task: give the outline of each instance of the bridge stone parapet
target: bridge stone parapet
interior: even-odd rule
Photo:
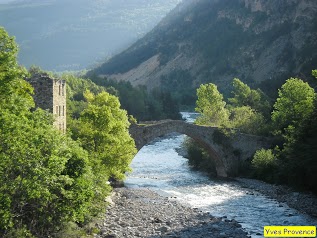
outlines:
[[[273,140],[269,138],[246,134],[240,133],[238,131],[228,130],[226,134],[221,129],[214,127],[201,126],[193,124],[189,124],[183,121],[173,120],[167,120],[163,121],[159,121],[152,124],[148,123],[144,124],[135,124],[131,125],[129,130],[132,137],[135,141],[136,146],[138,150],[158,137],[166,135],[175,132],[189,136],[206,149],[215,162],[216,170],[218,176],[223,177],[233,176],[237,174],[238,168],[240,163],[252,157],[256,150],[263,148],[269,148],[273,145]]]

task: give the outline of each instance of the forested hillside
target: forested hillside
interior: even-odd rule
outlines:
[[[232,89],[231,82],[234,77],[238,77],[253,88],[259,87],[270,96],[276,98],[278,89],[290,76],[299,76],[306,81],[312,80],[311,71],[317,63],[317,54],[315,50],[317,46],[317,2],[313,0],[294,1],[288,0],[284,1],[266,0],[255,1],[245,0],[232,1],[228,0],[197,0],[193,1],[184,1],[165,18],[160,23],[157,27],[122,53],[117,55],[90,73],[116,80],[128,81],[135,85],[144,85],[151,89],[157,87],[168,91],[184,105],[194,101],[195,89],[202,83],[212,82],[216,84],[226,97]]]

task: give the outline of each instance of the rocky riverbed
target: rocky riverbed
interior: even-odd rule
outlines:
[[[110,204],[104,219],[97,227],[101,230],[100,234],[95,236],[97,238],[141,237],[156,238],[162,237],[187,238],[211,237],[218,238],[241,238],[248,237],[247,233],[243,231],[240,224],[233,220],[229,220],[225,218],[220,218],[214,217],[208,213],[201,212],[197,209],[192,209],[179,204],[174,198],[161,196],[153,191],[146,189],[117,188],[114,189]]]

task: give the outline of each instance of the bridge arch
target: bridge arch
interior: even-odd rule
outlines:
[[[166,120],[141,125],[135,124],[130,126],[129,131],[131,136],[135,141],[136,146],[138,150],[158,137],[166,135],[175,132],[186,135],[192,138],[205,148],[214,160],[218,177],[226,177],[235,175],[241,161],[247,160],[252,157],[256,150],[263,148],[267,149],[273,146],[274,139],[241,133],[237,132],[231,135],[229,139],[227,136],[224,140],[220,138],[219,128],[215,127],[199,126],[200,125],[189,124],[183,121],[173,120]]]
[[[216,167],[217,175],[221,177],[228,177],[226,170],[225,165],[221,157],[213,147],[210,143],[210,137],[217,128],[213,127],[204,127],[186,123],[184,121],[168,120],[166,121],[161,121],[157,123],[153,124],[145,125],[132,125],[130,128],[130,133],[135,142],[137,149],[139,150],[145,145],[151,142],[158,137],[166,135],[175,132],[189,136],[193,139],[204,148],[206,149],[215,162]],[[208,131],[206,134],[206,130]]]

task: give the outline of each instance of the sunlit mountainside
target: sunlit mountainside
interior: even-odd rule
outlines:
[[[9,1],[0,1],[0,25],[5,27],[10,34],[16,36],[16,40],[20,47],[19,62],[25,66],[38,65],[47,70],[76,70],[86,68],[101,60],[105,60],[115,53],[118,53],[149,31],[172,9],[181,1],[179,0],[114,0],[31,0]]]

